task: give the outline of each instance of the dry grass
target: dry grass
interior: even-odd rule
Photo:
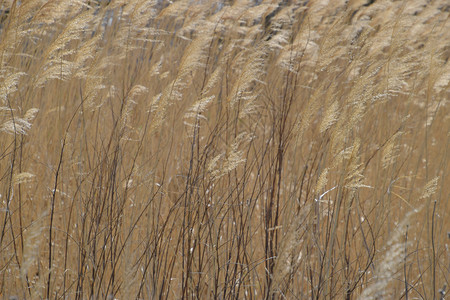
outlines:
[[[1,1],[0,69],[0,297],[26,299],[372,299],[442,299],[450,284],[449,78],[450,35],[449,6],[446,0],[428,1],[256,1],[75,1]]]

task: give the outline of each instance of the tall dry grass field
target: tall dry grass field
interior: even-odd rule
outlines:
[[[120,1],[1,1],[0,55],[0,299],[443,299],[450,287],[450,127],[449,94],[450,68],[450,7],[447,0],[253,1]]]

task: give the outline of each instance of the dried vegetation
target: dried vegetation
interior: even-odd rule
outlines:
[[[0,298],[34,299],[435,299],[443,297],[450,284],[450,195],[449,166],[450,116],[449,108],[450,50],[449,6],[446,0],[428,1],[351,0],[319,1],[118,1],[15,0],[1,3],[0,54]]]

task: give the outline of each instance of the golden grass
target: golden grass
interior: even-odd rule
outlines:
[[[54,1],[35,0],[1,2],[0,55],[0,297],[26,299],[284,299],[442,299],[450,280],[449,83],[449,6],[445,0],[429,1],[224,1]]]

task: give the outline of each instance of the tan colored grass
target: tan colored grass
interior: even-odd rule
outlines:
[[[25,0],[1,3],[0,53],[0,298],[49,299],[352,299],[436,299],[448,285],[449,177],[449,44],[448,4],[444,1],[271,1],[94,1]]]

